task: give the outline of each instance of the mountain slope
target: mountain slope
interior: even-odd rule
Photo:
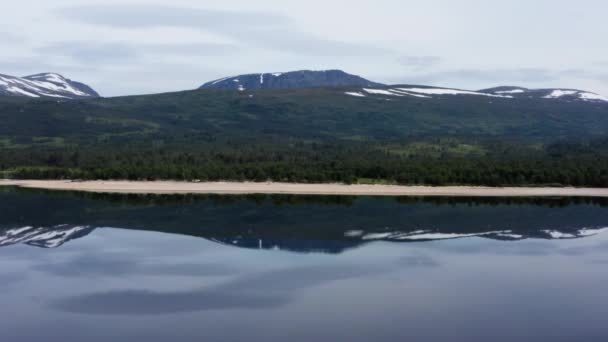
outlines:
[[[367,85],[251,90],[243,89],[204,89],[152,95],[111,98],[91,98],[57,102],[56,98],[33,99],[26,96],[0,96],[0,177],[27,178],[237,180],[324,182],[345,182],[377,180],[406,184],[448,185],[463,184],[499,186],[540,184],[608,187],[608,101],[589,92],[558,89],[532,90],[514,87],[503,87],[479,91],[411,85]]]
[[[608,98],[598,94],[587,91],[570,89],[530,89],[519,87],[508,87],[504,86],[476,91],[415,85],[393,85],[388,86],[369,88],[363,88],[354,92],[345,92],[346,95],[358,97],[375,96],[384,96],[389,98],[402,97],[434,98],[478,96],[509,99],[518,100],[547,100],[574,101],[608,103]]]
[[[235,90],[243,91],[248,90],[265,90],[296,89],[320,87],[363,86],[367,87],[382,86],[381,84],[370,81],[355,75],[352,75],[340,70],[314,71],[304,70],[282,73],[272,73],[250,74],[224,78],[209,82],[204,84],[200,89],[212,89]]]
[[[357,97],[376,96],[405,97],[431,98],[436,97],[473,95],[500,98],[525,99],[556,99],[570,101],[608,102],[608,97],[587,91],[572,89],[530,89],[522,87],[502,86],[475,91],[450,88],[444,88],[419,85],[392,85],[388,86],[353,75],[340,70],[314,71],[305,70],[282,73],[249,74],[223,78],[203,84],[199,89],[213,89],[239,91],[272,90],[280,90],[314,88],[358,87],[357,91],[344,92],[348,95]]]
[[[531,139],[546,142],[558,140],[600,137],[608,134],[608,102],[599,100],[573,99],[569,97],[518,96],[439,88],[403,85],[387,87],[340,87],[255,91],[229,91],[209,89],[141,96],[91,99],[86,101],[69,101],[61,103],[12,97],[0,100],[0,144],[25,146],[47,139],[60,139],[66,143],[87,144],[102,140],[111,143],[143,143],[151,139],[191,145],[207,141],[252,141],[258,143],[270,139],[320,141],[385,141],[429,137],[480,137],[502,139]]]
[[[500,230],[464,231],[419,230],[415,231],[407,230],[385,231],[363,230],[348,230],[340,231],[336,229],[329,234],[306,234],[299,231],[293,232],[288,236],[282,232],[254,232],[243,229],[241,234],[235,235],[234,231],[219,235],[200,231],[196,234],[192,235],[165,229],[148,229],[163,233],[191,236],[206,239],[213,242],[233,247],[264,250],[281,250],[305,253],[322,253],[335,254],[375,241],[382,241],[398,243],[417,242],[424,242],[470,238],[484,238],[509,241],[533,239],[558,240],[586,238],[604,233],[608,230],[605,226],[592,228],[578,228],[554,230],[542,229],[527,231]],[[97,229],[113,229],[109,228],[82,226],[62,226],[57,226],[33,228],[27,227],[0,230],[0,248],[20,244],[43,248],[58,248],[68,242],[85,237]],[[139,230],[138,228],[126,228],[122,227],[118,229]]]
[[[82,83],[70,80],[58,74],[52,73],[44,73],[23,77],[17,77],[0,74],[0,95],[11,96],[16,96],[36,98],[45,97],[49,98],[68,99],[91,98],[99,97],[98,93],[88,86]]]
[[[507,96],[514,98],[532,98],[553,99],[557,99],[569,101],[575,101],[579,100],[586,101],[608,102],[608,97],[603,96],[592,92],[574,89],[563,89],[559,88],[549,89],[529,89],[521,87],[504,87],[499,87],[481,90],[478,92],[489,94]]]
[[[94,230],[94,228],[82,226],[59,225],[50,227],[35,227],[29,226],[10,229],[0,230],[0,247],[8,246],[21,243],[37,247],[46,248],[56,248],[71,240],[83,237],[87,235]]]

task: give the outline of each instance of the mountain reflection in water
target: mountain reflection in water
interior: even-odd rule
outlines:
[[[140,231],[152,231],[198,237],[226,245],[254,249],[276,249],[308,253],[339,253],[374,241],[413,242],[476,237],[510,241],[529,239],[574,239],[596,235],[608,230],[608,211],[604,208],[608,203],[601,199],[579,199],[557,198],[553,199],[519,198],[512,199],[480,198],[390,198],[311,196],[276,196],[118,195],[52,192],[31,190],[3,189],[0,194],[0,247],[21,243],[43,248],[57,248],[69,241],[85,237],[95,230],[111,227]]]
[[[608,212],[605,201],[592,199],[528,199],[398,198],[273,196],[167,196],[103,195],[23,190],[0,188],[0,301],[4,320],[0,319],[1,340],[13,342],[47,341],[128,342],[252,341],[414,341],[421,342],[454,341],[533,342],[544,341],[607,341],[608,296],[606,291],[608,256]]]

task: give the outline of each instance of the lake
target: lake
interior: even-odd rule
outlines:
[[[0,334],[2,341],[441,341],[607,341],[608,290],[608,201],[599,199],[385,198],[301,196],[177,196],[109,195],[0,188]]]

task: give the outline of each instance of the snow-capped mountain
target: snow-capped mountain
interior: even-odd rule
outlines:
[[[511,95],[505,95],[465,90],[446,88],[442,88],[422,86],[415,86],[398,85],[379,88],[363,88],[359,91],[349,91],[344,94],[357,97],[379,96],[390,97],[401,97],[405,98],[409,97],[426,98],[428,99],[446,96],[454,96],[461,95],[472,96],[470,95],[479,96],[501,98],[511,98]]]
[[[358,238],[365,241],[383,240],[384,241],[429,241],[453,239],[472,237],[482,237],[500,240],[546,239],[571,239],[582,238],[596,235],[608,231],[608,227],[599,227],[595,228],[584,228],[569,230],[556,230],[546,229],[530,232],[518,232],[511,230],[502,230],[466,233],[460,232],[444,232],[429,230],[407,231],[409,232],[395,231],[368,233],[355,230],[346,232],[344,236],[352,238]]]
[[[435,98],[440,98],[448,96],[477,96],[494,98],[513,99],[561,100],[562,101],[578,101],[604,103],[608,103],[608,97],[586,91],[570,89],[530,89],[519,87],[499,87],[475,91],[449,88],[430,87],[426,86],[398,85],[390,86],[366,88],[343,92],[345,95],[363,98],[366,97],[376,97],[381,96],[385,98],[413,98],[413,97],[430,99]]]
[[[499,87],[495,88],[480,90],[480,92],[490,94],[508,96],[515,98],[531,98],[554,99],[558,99],[572,101],[580,100],[587,101],[597,101],[608,102],[608,97],[607,97],[591,92],[573,89],[529,89],[521,87]]]
[[[564,229],[500,230],[463,231],[459,230],[402,230],[396,229],[374,230],[347,230],[341,231],[336,235],[310,235],[306,233],[286,236],[280,233],[247,230],[225,234],[207,233],[202,232],[196,236],[213,242],[235,247],[265,250],[283,250],[304,253],[327,253],[334,254],[375,241],[406,242],[417,242],[447,240],[465,238],[483,238],[512,241],[516,240],[535,239],[558,240],[584,238],[608,232],[608,227],[598,227]],[[58,225],[47,227],[35,227],[29,226],[18,228],[0,229],[0,247],[21,244],[44,248],[57,248],[69,241],[85,237],[97,228],[90,226]],[[172,231],[163,231],[164,234]]]
[[[250,90],[267,90],[312,88],[319,87],[345,87],[349,86],[358,87],[380,87],[384,85],[370,81],[358,76],[350,74],[340,70],[313,71],[307,70],[281,73],[267,73],[242,75],[224,78],[209,82],[204,84],[200,89],[212,89],[235,90],[241,91]]]
[[[608,227],[596,227],[592,228],[554,229],[544,229],[528,231],[502,230],[492,230],[472,232],[460,231],[424,230],[389,230],[385,231],[351,230],[344,231],[342,236],[329,237],[325,236],[289,236],[261,234],[249,231],[247,233],[236,236],[202,236],[208,240],[225,245],[250,249],[271,250],[280,250],[303,253],[321,253],[336,254],[375,241],[385,241],[398,243],[417,242],[424,242],[470,238],[484,238],[505,241],[510,241],[532,239],[557,240],[585,238],[608,232]]]
[[[514,99],[528,99],[593,102],[600,103],[608,103],[608,97],[587,91],[571,89],[530,89],[522,87],[503,86],[480,90],[467,90],[451,88],[434,87],[421,85],[387,85],[362,78],[340,70],[312,71],[306,70],[281,73],[267,73],[249,74],[223,78],[206,83],[199,89],[217,89],[239,91],[271,90],[313,88],[323,87],[328,88],[336,87],[343,88],[354,88],[343,91],[345,95],[362,98],[368,97],[375,98],[393,99],[422,98],[428,99],[458,96],[480,96],[493,98]]]
[[[24,77],[17,77],[0,74],[0,95],[9,96],[16,96],[36,98],[45,98],[72,99],[100,97],[98,93],[88,86],[79,82],[73,81],[55,73],[43,73]]]
[[[30,226],[0,230],[0,247],[18,244],[25,244],[37,247],[46,248],[56,248],[71,240],[86,236],[95,229],[91,227],[84,226],[58,225],[50,227],[34,227]]]

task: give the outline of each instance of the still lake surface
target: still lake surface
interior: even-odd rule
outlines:
[[[81,194],[0,188],[0,341],[424,341],[608,341],[608,216],[608,201],[583,199],[445,199],[278,196],[160,196]]]

